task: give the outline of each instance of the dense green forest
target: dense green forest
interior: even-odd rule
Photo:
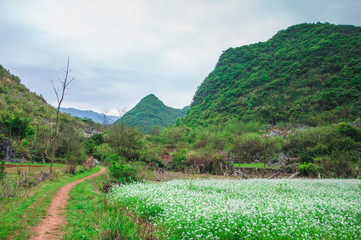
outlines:
[[[125,114],[116,122],[119,123],[124,123],[129,126],[134,127],[138,127],[142,132],[147,133],[152,129],[159,128],[165,128],[171,126],[175,124],[177,119],[184,117],[187,112],[188,106],[183,109],[178,109],[172,108],[167,106],[153,94],[150,94],[142,99],[136,106]]]
[[[300,24],[278,32],[275,36],[266,42],[262,42],[246,46],[231,48],[223,52],[215,68],[199,87],[193,99],[189,113],[181,123],[185,123],[190,126],[204,125],[226,122],[233,118],[244,121],[251,121],[255,119],[267,123],[274,123],[284,122],[301,123],[312,126],[356,119],[361,116],[361,27],[316,23],[318,24]]]

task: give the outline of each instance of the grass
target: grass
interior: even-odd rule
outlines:
[[[313,180],[299,179],[295,180],[281,179],[276,180],[252,179],[248,180],[177,180],[161,183],[140,183],[120,186],[114,190],[110,197],[114,202],[133,210],[136,214],[152,221],[164,231],[168,239],[361,239],[361,180]]]
[[[63,169],[67,166],[56,164],[54,173],[55,172],[57,177],[40,183],[34,187],[30,188],[19,189],[17,194],[13,197],[9,198],[0,198],[0,206],[1,204],[0,213],[0,239],[24,239],[29,238],[30,234],[28,227],[36,225],[46,214],[46,211],[53,197],[53,194],[56,193],[59,188],[67,184],[92,174],[99,171],[99,166],[87,171],[80,173],[79,172],[75,175],[71,175],[64,173]],[[6,178],[14,178],[13,174],[17,174],[17,171],[12,172],[7,170]]]
[[[270,167],[272,166],[265,165],[262,163],[236,163],[235,162],[234,167],[241,168],[261,168],[276,169],[280,169],[280,167],[279,166],[275,167]]]
[[[74,187],[70,193],[70,197],[67,209],[67,224],[64,229],[65,231],[64,239],[74,240],[75,239],[151,239],[152,227],[145,222],[141,223],[133,216],[129,214],[127,210],[109,201],[106,194],[101,192],[102,188],[107,185],[109,185],[110,177],[107,173],[96,178],[85,181]]]

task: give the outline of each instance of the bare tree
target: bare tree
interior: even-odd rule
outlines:
[[[102,114],[99,115],[99,118],[101,122],[101,124],[105,126],[106,128],[110,123],[111,121],[109,116],[108,115],[110,111],[108,107],[106,107],[102,109]]]
[[[71,71],[69,68],[69,61],[70,57],[68,57],[66,70],[65,68],[63,70],[65,74],[64,80],[58,79],[60,86],[60,92],[59,89],[55,85],[51,79],[51,83],[55,94],[57,98],[57,102],[58,104],[56,114],[56,123],[55,123],[53,135],[51,141],[51,150],[50,148],[51,154],[51,158],[50,173],[52,173],[53,169],[53,164],[55,156],[55,153],[57,149],[59,133],[59,117],[60,109],[62,102],[63,102],[66,90],[69,89],[69,86],[74,79],[75,78],[73,78],[69,80],[69,74]]]
[[[122,117],[127,111],[128,107],[124,107],[122,108],[118,107],[117,110],[120,117]]]

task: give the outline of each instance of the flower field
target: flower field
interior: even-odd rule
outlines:
[[[275,180],[251,179],[249,180],[175,180],[162,183],[137,183],[115,187],[110,197],[121,205],[133,210],[137,215],[152,220],[156,226],[160,226],[165,234],[159,238],[180,239],[301,239],[361,239],[361,180],[311,180],[299,179],[295,180],[281,179]]]

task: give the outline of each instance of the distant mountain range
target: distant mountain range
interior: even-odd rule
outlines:
[[[102,124],[104,124],[106,121],[106,124],[111,124],[115,122],[115,121],[119,119],[119,117],[111,115],[106,115],[102,113],[102,114],[89,110],[81,110],[73,108],[61,108],[60,111],[66,113],[70,114],[71,116],[78,117],[82,119],[86,118],[90,119],[95,122]]]
[[[121,117],[116,123],[124,123],[129,126],[134,127],[138,127],[142,132],[147,133],[152,128],[156,127],[165,128],[175,124],[177,119],[184,117],[189,109],[189,106],[182,109],[178,109],[172,108],[167,106],[153,94],[150,94],[142,99],[136,106]]]

